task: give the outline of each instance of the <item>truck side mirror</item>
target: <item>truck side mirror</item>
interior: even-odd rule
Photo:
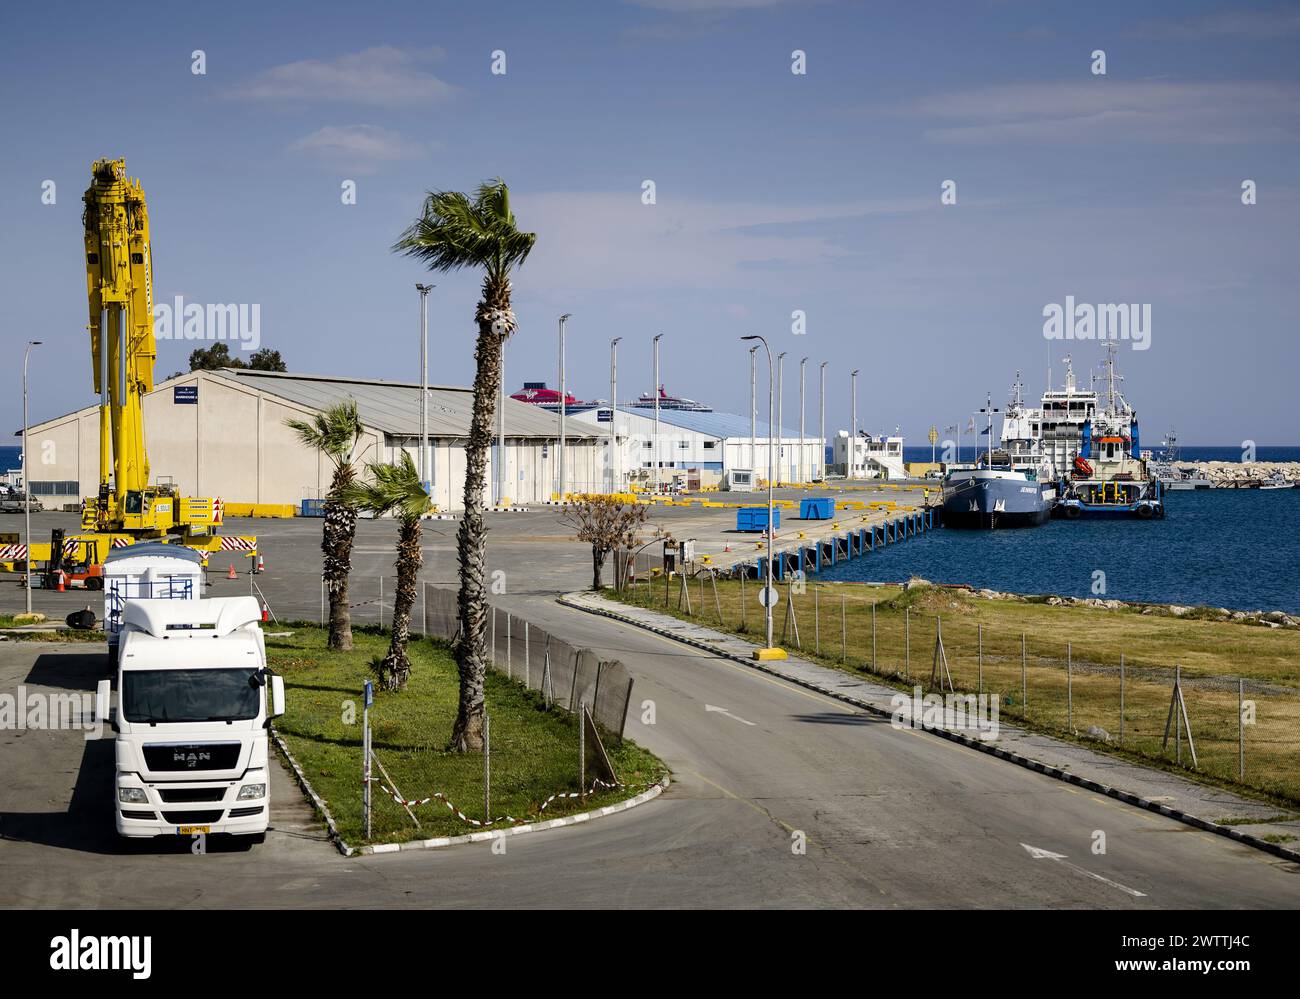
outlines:
[[[94,719],[97,724],[104,724],[109,722],[111,682],[109,679],[101,679],[97,684],[94,709],[95,715]]]
[[[286,707],[284,681],[283,676],[272,674],[270,678],[270,714],[273,718],[285,714]]]

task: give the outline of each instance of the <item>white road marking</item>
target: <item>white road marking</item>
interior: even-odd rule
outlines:
[[[709,713],[719,713],[733,720],[752,727],[756,724],[740,717],[721,707],[709,704],[705,704],[705,710]]]
[[[1147,897],[1144,893],[1128,887],[1069,862],[1064,855],[1040,848],[1034,847],[1022,842],[1020,845],[1028,852],[1033,859],[1050,859],[1074,871],[1118,889],[1134,897]]]

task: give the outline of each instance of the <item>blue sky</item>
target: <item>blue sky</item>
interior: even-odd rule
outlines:
[[[464,189],[498,174],[510,183],[519,224],[538,233],[537,248],[515,280],[520,329],[507,352],[507,384],[556,379],[556,315],[569,311],[569,387],[584,399],[608,395],[608,339],[620,335],[620,396],[650,389],[650,337],[664,332],[662,371],[669,390],[743,413],[749,405],[745,333],[760,332],[786,352],[786,424],[797,421],[797,360],[809,356],[809,427],[815,425],[815,367],[828,360],[828,424],[848,422],[849,370],[860,367],[859,425],[902,430],[918,445],[929,427],[966,419],[990,391],[1001,400],[1017,368],[1034,396],[1069,346],[1082,375],[1103,355],[1098,343],[1047,344],[1041,310],[1065,300],[1151,304],[1151,349],[1121,351],[1119,364],[1150,439],[1175,426],[1185,443],[1297,443],[1295,261],[1299,218],[1300,6],[1292,4],[995,2],[872,4],[809,0],[646,0],[546,4],[462,3],[120,5],[119,34],[96,31],[101,5],[53,3],[6,12],[0,54],[5,153],[0,166],[6,313],[0,417],[19,427],[21,343],[44,339],[32,363],[34,420],[92,403],[79,203],[95,157],[123,157],[150,197],[157,301],[260,304],[262,344],[280,349],[293,371],[417,379],[419,265],[388,251],[429,188]],[[432,381],[469,384],[477,275],[436,275],[430,302]],[[158,375],[184,368],[192,343],[162,342]],[[1257,182],[1258,204],[1241,204],[1242,180]],[[940,185],[955,180],[957,204],[940,205]],[[807,74],[791,73],[792,50],[806,51]],[[807,313],[807,335],[791,333],[792,311]],[[341,183],[356,181],[357,204],[341,204]],[[1106,51],[1106,76],[1091,73],[1093,50]],[[56,181],[56,204],[41,204],[42,181]],[[206,53],[206,75],[191,73],[193,50]],[[506,52],[505,75],[490,72],[495,49]],[[645,179],[656,183],[656,204],[641,203]]]

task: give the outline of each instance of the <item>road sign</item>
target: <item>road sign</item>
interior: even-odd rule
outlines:
[[[774,607],[779,603],[780,597],[779,593],[775,587],[764,587],[759,592],[759,600],[761,605],[765,607]]]

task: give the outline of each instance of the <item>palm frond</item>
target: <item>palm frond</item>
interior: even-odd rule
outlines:
[[[421,216],[407,227],[392,248],[396,252],[422,260],[433,271],[448,272],[467,267],[483,267],[495,278],[504,278],[511,269],[523,263],[535,243],[536,234],[519,232],[509,206],[508,186],[499,179],[478,185],[473,202],[461,192],[429,192],[423,204]]]
[[[416,520],[430,508],[430,499],[420,480],[412,458],[408,452],[403,451],[398,461],[393,463],[373,463],[366,465],[371,481],[354,484],[345,491],[344,496],[347,502],[359,510],[371,512],[377,517],[392,513],[403,521]]]
[[[295,432],[299,440],[304,446],[321,451],[337,465],[343,464],[350,460],[350,454],[364,430],[355,400],[350,399],[337,402],[318,412],[308,421],[296,419],[285,420],[285,425]]]

